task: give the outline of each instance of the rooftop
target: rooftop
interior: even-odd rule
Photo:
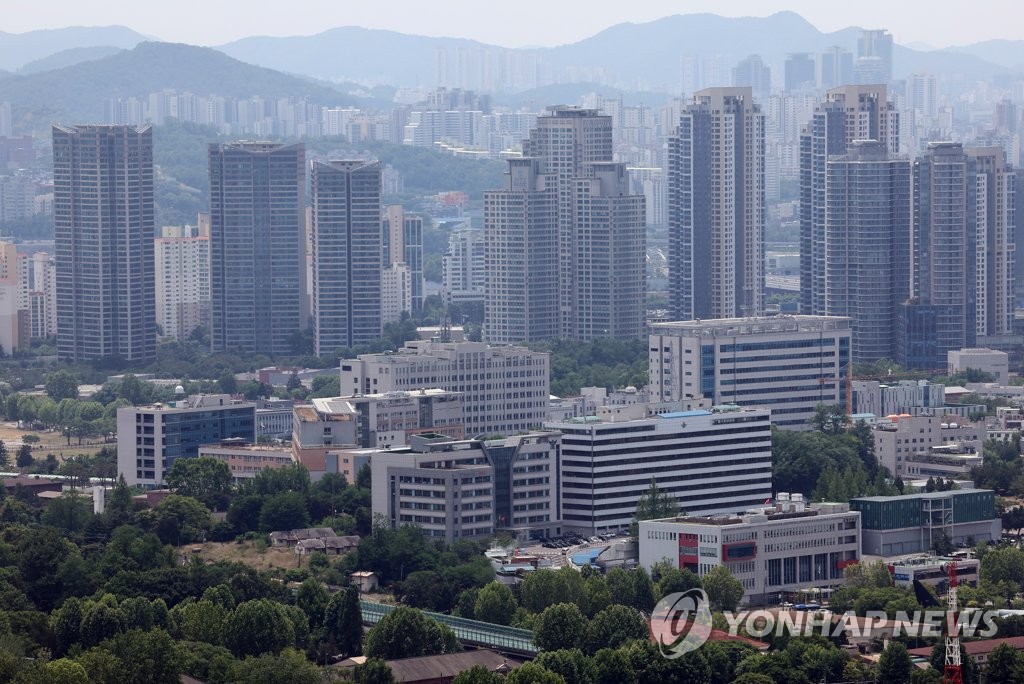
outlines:
[[[816,332],[840,330],[850,330],[850,319],[846,317],[798,315],[781,315],[777,316],[716,319],[666,322],[652,325],[652,334],[680,334],[701,337],[733,336],[793,332]]]

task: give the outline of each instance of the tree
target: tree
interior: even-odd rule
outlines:
[[[670,494],[659,489],[656,479],[652,478],[648,491],[641,495],[637,502],[635,521],[639,521],[675,517],[679,511],[678,501]],[[637,533],[634,528],[633,533]]]
[[[707,572],[702,579],[702,584],[710,602],[713,611],[734,611],[745,593],[742,583],[733,576],[725,566],[719,565]]]
[[[235,666],[231,681],[265,684],[320,684],[323,680],[323,674],[318,667],[305,658],[301,652],[291,648],[287,648],[277,655],[268,653],[246,657],[244,661]]]
[[[296,606],[306,615],[312,629],[317,629],[322,625],[324,618],[324,613],[330,597],[320,581],[310,577],[302,583],[296,593]]]
[[[878,678],[879,682],[906,682],[909,678],[913,665],[909,654],[905,645],[896,641],[891,641],[879,659]]]
[[[225,370],[220,376],[217,382],[219,391],[226,394],[235,394],[238,389],[237,380],[233,372],[229,370]]]
[[[45,376],[45,390],[47,395],[56,402],[60,402],[63,399],[77,399],[79,395],[78,388],[78,380],[72,374],[65,370],[59,370]]]
[[[585,655],[578,649],[565,649],[554,651],[545,651],[539,654],[534,662],[559,675],[565,680],[566,684],[590,684],[597,680],[597,671],[593,660]]]
[[[594,661],[598,674],[595,684],[637,684],[637,675],[625,655],[621,650],[604,648],[597,652],[594,657]]]
[[[401,606],[384,616],[366,635],[364,654],[369,657],[387,660],[454,652],[462,649],[454,633],[447,626],[429,619],[418,610],[412,608]]]
[[[818,404],[810,421],[816,430],[824,434],[831,435],[837,435],[843,433],[849,425],[849,419],[846,413],[845,408],[842,404]]]
[[[504,584],[497,582],[492,582],[479,590],[473,612],[489,622],[502,625],[507,625],[511,624],[512,617],[518,605],[510,589]]]
[[[285,491],[271,496],[265,499],[261,507],[259,521],[260,529],[264,531],[280,531],[309,527],[309,518],[305,498],[301,493],[294,491]]]
[[[364,664],[355,666],[353,674],[353,680],[354,684],[392,684],[396,681],[390,669],[384,660],[375,658],[370,658]]]
[[[191,497],[172,494],[164,499],[155,509],[148,513],[155,532],[163,543],[179,545],[203,540],[211,524],[210,511],[199,501]]]
[[[8,451],[6,446],[2,439],[0,441],[0,467],[4,468],[8,468],[9,460]]]
[[[22,444],[18,450],[16,458],[16,466],[19,468],[25,468],[30,466],[34,463],[31,450],[31,446],[27,444]]]
[[[243,602],[229,615],[225,623],[223,635],[224,645],[238,657],[268,653],[279,653],[285,648],[295,645],[295,630],[282,605],[265,598]]]
[[[170,470],[165,477],[166,483],[171,490],[178,494],[195,498],[214,511],[226,511],[233,484],[233,477],[227,463],[211,457],[200,457],[198,458],[179,458],[175,460]]]
[[[588,624],[585,638],[586,652],[595,653],[602,648],[616,648],[631,640],[646,640],[650,634],[648,622],[640,612],[631,607],[619,605],[613,605],[599,612]]]
[[[661,596],[666,596],[673,593],[684,593],[692,589],[701,587],[701,581],[698,575],[688,568],[679,569],[675,568],[670,568],[661,573],[658,583],[659,590]]]
[[[46,680],[55,684],[90,684],[90,679],[84,667],[80,664],[72,660],[62,658],[57,660],[45,664]]]
[[[362,651],[362,617],[357,588],[351,587],[335,594],[329,600],[324,613],[324,640],[333,643],[341,654],[346,657],[360,655]]]
[[[222,644],[222,635],[230,611],[222,605],[208,600],[192,601],[191,600],[178,604],[169,612],[176,636],[187,641],[202,642],[218,645]]]
[[[1024,654],[1014,648],[1007,643],[1003,643],[996,647],[990,654],[984,670],[982,681],[986,684],[1013,684],[1024,680]]]
[[[141,404],[147,403],[152,393],[149,387],[133,374],[129,373],[124,375],[117,387],[117,394],[118,398],[123,399],[133,406],[137,406]]]
[[[84,613],[81,624],[81,641],[84,647],[88,648],[97,645],[124,630],[126,620],[123,613],[118,606],[112,607],[104,601],[93,603]]]
[[[91,503],[84,497],[73,491],[63,493],[59,498],[51,501],[40,518],[42,523],[73,533],[77,533],[84,529],[86,524],[93,515]]]
[[[548,607],[538,616],[534,630],[534,641],[541,650],[554,650],[578,648],[583,645],[586,634],[586,621],[578,606],[573,603],[561,603]]]
[[[106,648],[123,662],[122,681],[143,684],[176,684],[179,680],[179,656],[177,647],[169,635],[163,629],[154,629],[149,631],[131,630],[118,635],[107,644]]]
[[[69,597],[51,617],[50,626],[53,633],[56,647],[56,655],[64,655],[72,646],[80,641],[80,633],[82,617],[82,608],[81,601],[76,597]]]
[[[505,678],[506,684],[566,684],[564,679],[559,675],[546,669],[542,666],[533,662],[528,662],[514,669]]]
[[[452,680],[452,684],[504,684],[506,680],[500,675],[491,671],[483,665],[476,665],[469,669],[461,672]]]

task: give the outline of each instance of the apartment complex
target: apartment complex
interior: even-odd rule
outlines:
[[[166,405],[158,404],[152,406],[119,408],[117,412],[117,438],[118,470],[129,484],[150,487],[160,485],[176,459],[197,457],[202,445],[218,443],[231,438],[240,438],[248,443],[255,443],[255,403],[234,401],[230,395],[196,395]]]
[[[155,291],[153,262],[154,236],[153,142],[151,126],[53,126],[54,196],[54,227],[56,266],[58,356],[65,361],[94,361],[115,356],[132,363],[153,360],[156,346]]]
[[[486,269],[484,232],[479,230],[463,229],[454,232],[450,235],[448,249],[442,260],[442,297],[446,304],[461,304],[471,302],[483,302],[485,297]]]
[[[311,182],[312,191],[313,307],[315,354],[324,355],[379,339],[381,334],[383,245],[380,198],[381,194],[381,167],[380,162],[348,161],[313,162]]]
[[[275,143],[247,141],[209,145],[211,278],[211,342],[213,351],[236,350],[249,353],[281,354],[291,352],[291,336],[305,326],[309,314],[305,305],[305,150],[303,144],[285,145]]]
[[[689,401],[702,396],[713,404],[734,404],[751,408],[770,408],[772,424],[786,429],[807,429],[817,404],[846,404],[846,389],[850,372],[851,319],[840,317],[783,315],[770,317],[668,322],[653,325],[649,341],[650,379],[653,394],[662,401]]]
[[[497,530],[509,531],[519,540],[561,535],[559,477],[560,469],[559,435],[555,432],[537,432],[498,440],[455,440],[439,435],[413,435],[408,446],[369,452],[373,513],[384,515],[392,528],[410,523],[419,526],[425,535],[450,543],[461,538],[493,536]]]
[[[341,361],[341,391],[344,395],[375,394],[397,391],[415,392],[421,389],[437,388],[461,394],[467,435],[509,435],[537,428],[545,421],[550,393],[549,354],[512,346],[491,346],[477,342],[444,342],[431,340],[407,342],[405,347],[393,353],[369,354]]]
[[[692,516],[732,514],[771,499],[771,428],[767,409],[742,409],[735,406],[717,407],[710,410],[675,411],[648,417],[646,404],[598,407],[597,415],[544,424],[546,429],[562,432],[562,509],[565,526],[589,534],[612,532],[629,527],[636,514],[637,503],[655,481],[661,491],[675,498],[681,510]]]
[[[844,585],[844,567],[859,562],[861,551],[861,514],[846,504],[825,502],[806,505],[800,494],[780,493],[775,506],[750,510],[742,515],[701,518],[691,516],[639,522],[640,565],[650,571],[656,563],[668,561],[672,567],[688,568],[702,577],[717,566],[725,566],[744,586],[744,602],[753,605],[777,604],[810,589],[828,592]]]
[[[765,192],[764,183],[765,136],[764,117],[759,106],[753,102],[751,87],[709,88],[694,93],[694,102],[682,111],[677,130],[668,138],[668,212],[670,312],[678,320],[755,316],[763,313]]]

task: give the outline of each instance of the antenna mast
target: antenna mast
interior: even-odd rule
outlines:
[[[947,595],[947,613],[946,617],[947,627],[945,641],[945,654],[943,676],[942,680],[944,684],[962,684],[962,667],[959,634],[957,589],[958,583],[956,565],[956,561],[950,561],[948,565],[949,581],[949,587]]]

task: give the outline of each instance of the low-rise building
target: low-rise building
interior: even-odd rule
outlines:
[[[635,518],[637,503],[655,481],[661,491],[674,497],[683,511],[690,516],[737,513],[771,499],[771,430],[769,410],[727,406],[650,415],[650,404],[600,406],[596,415],[545,424],[546,429],[562,432],[562,512],[566,527],[589,535],[615,531],[628,527]]]
[[[929,382],[925,380],[915,381],[908,380],[886,383],[870,380],[853,380],[852,385],[853,413],[868,413],[878,417],[903,414],[917,415],[938,413],[942,411],[946,401],[944,385]]]
[[[199,446],[198,456],[213,458],[227,464],[234,479],[240,481],[253,478],[264,470],[290,466],[295,462],[290,446],[274,446],[249,443],[241,438],[223,440],[217,444]]]
[[[657,563],[668,562],[671,567],[690,569],[701,577],[717,566],[724,566],[744,585],[744,601],[752,605],[775,604],[809,589],[818,589],[823,596],[843,584],[845,566],[859,561],[861,544],[861,514],[842,503],[814,503],[807,506],[799,494],[780,493],[777,504],[734,516],[684,517],[639,522],[639,550],[641,566],[650,571]]]
[[[1009,385],[1009,358],[1006,352],[983,348],[968,348],[957,350],[947,351],[948,363],[948,371],[950,375],[971,369],[988,373],[994,376],[997,383],[1003,385]]]
[[[256,412],[257,428],[257,436],[285,440],[289,439],[292,431],[294,401],[290,399],[258,399]]]
[[[454,440],[442,435],[412,435],[408,446],[369,451],[373,513],[384,516],[392,527],[410,524],[419,526],[427,536],[443,539],[449,543],[459,538],[492,536],[498,529],[510,532],[519,540],[561,535],[560,476],[560,437],[557,432],[539,432],[493,440]]]
[[[982,541],[992,542],[1001,539],[1002,524],[995,508],[995,496],[993,490],[975,489],[958,489],[949,491],[916,493],[900,496],[879,496],[850,499],[850,507],[861,513],[863,547],[862,552],[866,555],[889,557],[928,552],[946,540],[955,545],[971,546]]]
[[[981,562],[973,558],[957,558],[929,555],[918,555],[895,560],[889,566],[895,585],[912,589],[915,580],[924,584],[937,587],[940,593],[944,593],[949,587],[949,563],[956,563],[956,567],[958,583],[977,587]]]
[[[148,406],[119,408],[117,412],[117,439],[118,469],[129,485],[153,487],[161,483],[177,458],[196,458],[202,445],[217,443],[230,438],[240,438],[249,443],[255,443],[255,403],[235,400],[229,394],[195,395],[173,402]]]
[[[892,476],[906,479],[936,477],[962,477],[970,468],[981,464],[981,455],[987,432],[984,421],[973,422],[961,417],[938,413],[934,415],[893,415],[875,422],[873,426],[875,453],[880,464],[886,468]]]

